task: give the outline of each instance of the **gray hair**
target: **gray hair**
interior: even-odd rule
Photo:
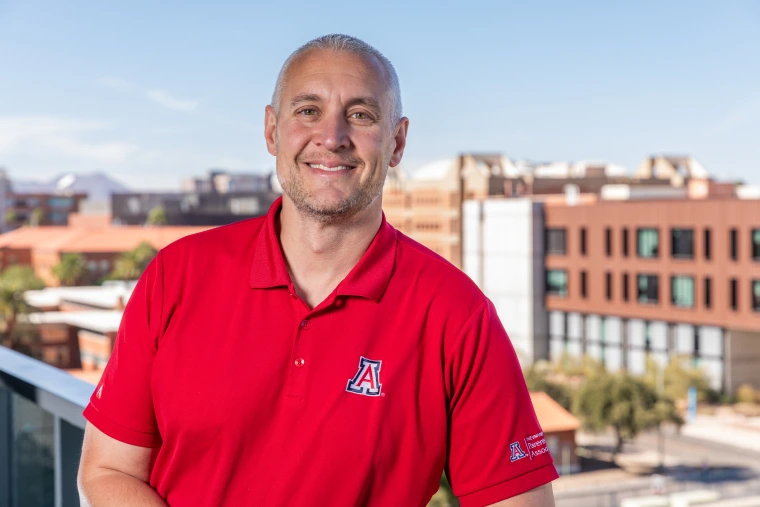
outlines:
[[[360,39],[345,34],[328,34],[311,40],[293,52],[285,61],[278,75],[271,103],[275,113],[279,113],[281,97],[284,86],[284,78],[293,62],[300,56],[306,52],[313,49],[344,51],[368,57],[374,57],[378,59],[388,73],[390,80],[390,94],[392,109],[392,122],[393,126],[402,116],[402,106],[399,80],[396,72],[391,62],[378,50]]]

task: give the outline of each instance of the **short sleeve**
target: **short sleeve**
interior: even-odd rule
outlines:
[[[449,445],[446,471],[454,493],[463,507],[475,507],[486,506],[523,493],[556,479],[558,475],[533,407],[516,354],[491,302],[486,300],[470,317],[460,333],[447,360],[447,381],[450,392],[449,419]]]
[[[156,447],[162,443],[157,427],[151,388],[151,374],[161,328],[163,296],[163,274],[161,253],[159,252],[140,277],[127,304],[122,317],[113,351],[101,378],[83,414],[85,418],[104,433],[121,442],[144,447]]]

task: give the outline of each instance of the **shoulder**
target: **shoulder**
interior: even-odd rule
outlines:
[[[462,310],[469,315],[488,301],[480,289],[468,275],[438,254],[423,245],[396,230],[398,241],[397,246],[395,275],[405,282],[411,283],[415,291],[435,302],[437,306],[441,306]]]
[[[255,242],[257,234],[265,222],[267,216],[261,216],[191,234],[173,242],[165,247],[161,251],[164,258],[175,258],[191,255],[217,255],[236,250],[246,243]]]

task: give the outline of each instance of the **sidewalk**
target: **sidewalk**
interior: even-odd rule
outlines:
[[[760,452],[760,417],[749,418],[741,415],[730,413],[720,413],[715,415],[698,415],[694,422],[684,425],[681,430],[682,435],[707,440],[724,445]]]

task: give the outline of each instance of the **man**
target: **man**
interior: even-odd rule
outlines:
[[[394,230],[383,218],[381,194],[388,167],[399,165],[405,148],[408,120],[402,116],[398,80],[390,62],[372,47],[350,36],[330,35],[312,41],[295,52],[282,66],[272,103],[265,111],[265,135],[284,193],[265,216],[188,237],[162,249],[141,278],[126,309],[113,354],[84,414],[88,420],[78,481],[83,505],[209,505],[424,506],[436,490],[444,468],[463,506],[553,506],[550,483],[557,475],[535,415],[513,350],[491,304],[466,276],[430,251]]]

